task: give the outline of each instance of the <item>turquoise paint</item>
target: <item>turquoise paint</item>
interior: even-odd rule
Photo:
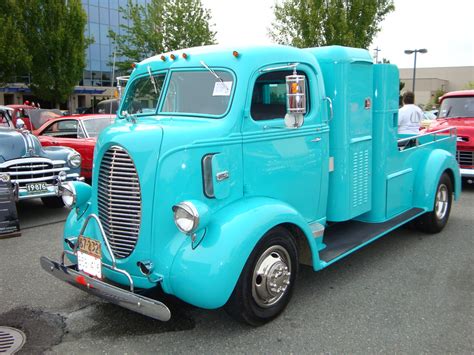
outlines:
[[[301,49],[279,46],[226,48],[210,46],[176,51],[174,61],[165,53],[166,61],[156,56],[139,63],[133,72],[130,81],[148,75],[148,65],[153,73],[171,73],[176,70],[205,70],[199,62],[203,61],[214,70],[223,70],[232,74],[234,82],[227,110],[223,115],[215,116],[161,113],[162,99],[155,113],[138,114],[136,124],[120,117],[99,136],[94,157],[93,184],[87,213],[98,213],[97,199],[98,168],[105,150],[114,145],[122,146],[133,159],[140,181],[142,196],[142,220],[137,246],[129,257],[117,260],[117,267],[128,270],[137,287],[150,288],[157,285],[156,279],[160,277],[163,290],[199,307],[216,308],[226,303],[251,252],[263,235],[276,225],[290,224],[300,229],[310,248],[314,271],[330,265],[319,260],[318,252],[326,247],[323,236],[313,237],[309,225],[316,222],[325,225],[327,221],[359,220],[373,223],[382,222],[412,207],[419,207],[426,211],[432,210],[436,185],[442,172],[448,169],[453,173],[457,198],[460,190],[459,172],[454,157],[455,137],[440,138],[435,142],[429,138],[420,138],[421,146],[400,151],[397,146],[398,70],[394,65],[373,65],[368,51],[336,46],[332,47]],[[254,84],[266,69],[284,66],[289,63],[299,63],[297,70],[304,73],[307,79],[309,108],[303,126],[297,129],[286,129],[283,118],[255,121],[250,110]],[[195,201],[204,216],[194,239],[178,231],[174,223],[172,206],[184,201]],[[216,194],[214,199],[205,195],[201,163],[206,155],[212,155],[212,178]],[[77,236],[86,216],[72,211],[65,224],[65,237]],[[154,280],[150,281],[139,272],[137,261],[151,261],[154,266]],[[92,220],[86,230],[85,235],[101,240],[97,227]],[[126,285],[123,275],[104,269],[105,277]],[[327,97],[332,98],[335,116],[330,121]],[[228,178],[218,181],[215,173],[228,171]],[[110,264],[112,260],[103,246],[103,260]],[[271,92],[264,92],[264,102],[271,100]],[[167,77],[163,86],[163,92],[169,87]],[[80,188],[77,193],[86,195],[87,189]],[[232,54],[233,50],[240,52],[236,59]],[[181,57],[182,52],[188,54],[187,60]]]

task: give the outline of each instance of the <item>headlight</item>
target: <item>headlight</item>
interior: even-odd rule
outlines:
[[[177,227],[180,231],[184,233],[189,234],[193,233],[197,228],[199,224],[199,215],[197,209],[190,201],[186,201],[172,207],[174,214],[174,221]]]
[[[76,203],[76,192],[74,187],[73,184],[69,183],[64,183],[66,184],[61,185],[61,193],[62,199],[64,203],[67,208],[72,209]]]
[[[69,166],[73,168],[77,168],[80,167],[81,163],[81,157],[79,153],[75,152],[70,152],[72,153],[69,153],[67,160]]]

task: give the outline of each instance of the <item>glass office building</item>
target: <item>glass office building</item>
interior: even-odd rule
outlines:
[[[113,42],[108,36],[110,29],[116,33],[121,33],[120,24],[129,24],[123,17],[119,9],[127,7],[128,0],[82,0],[83,7],[88,17],[88,22],[86,28],[86,36],[92,38],[93,42],[86,51],[86,56],[87,64],[83,74],[83,78],[79,85],[82,86],[96,86],[109,87],[113,85],[112,80],[113,69],[112,65],[114,54],[114,49]],[[144,5],[150,0],[133,0],[134,2]],[[115,59],[120,61],[120,58]]]

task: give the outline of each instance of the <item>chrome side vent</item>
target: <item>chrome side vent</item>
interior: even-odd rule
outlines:
[[[106,151],[101,161],[98,180],[98,210],[99,218],[104,228],[105,233],[114,254],[117,258],[126,258],[132,253],[137,243],[140,229],[141,219],[141,193],[138,175],[134,164],[126,150],[118,146],[113,146]]]

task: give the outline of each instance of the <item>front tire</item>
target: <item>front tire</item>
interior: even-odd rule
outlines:
[[[44,205],[49,208],[60,208],[64,207],[64,203],[61,197],[53,196],[51,197],[42,197],[41,199]]]
[[[237,320],[255,326],[262,325],[277,317],[285,308],[291,298],[299,264],[296,243],[293,236],[285,229],[280,226],[267,232],[257,244],[249,257],[230,298],[225,307],[226,312]]]
[[[452,181],[447,173],[443,173],[438,184],[434,202],[433,211],[426,213],[418,218],[416,222],[416,225],[419,230],[428,233],[438,233],[444,228],[448,221],[451,209],[453,192]]]

